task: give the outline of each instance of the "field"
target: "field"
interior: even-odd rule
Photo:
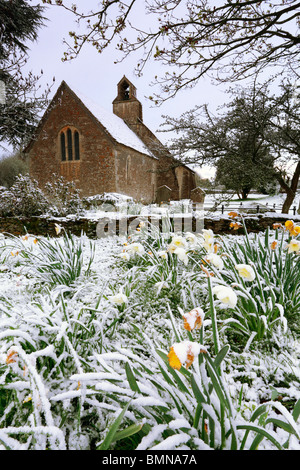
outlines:
[[[62,450],[66,449],[103,450],[169,450],[243,449],[282,450],[300,449],[299,335],[300,285],[299,226],[289,222],[259,235],[218,236],[207,230],[198,233],[160,233],[153,227],[141,226],[129,238],[113,236],[95,240],[72,236],[57,228],[57,237],[49,239],[29,234],[25,237],[1,236],[0,245],[0,449]],[[232,214],[233,221],[243,224],[243,220]]]

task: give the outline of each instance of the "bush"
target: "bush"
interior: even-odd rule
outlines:
[[[7,216],[23,216],[27,217],[29,216],[40,215],[46,212],[49,207],[49,204],[45,196],[38,186],[37,181],[30,179],[29,175],[17,175],[15,181],[15,182],[10,189],[1,193],[0,198],[0,216],[4,217]]]
[[[83,206],[82,201],[79,194],[79,190],[75,186],[74,182],[70,182],[66,181],[63,177],[58,177],[57,175],[53,175],[53,181],[46,183],[45,188],[45,193],[49,201],[50,209],[50,213],[55,216],[65,216],[69,214],[75,214],[80,215],[83,211]]]
[[[69,214],[81,214],[83,210],[82,202],[79,196],[79,190],[76,189],[74,183],[65,181],[63,177],[59,177],[51,183],[47,183],[44,192],[40,189],[36,180],[30,178],[28,174],[24,175],[19,174],[15,179],[15,182],[9,190],[0,192],[0,217],[17,216],[25,216],[23,217],[38,216],[47,213],[54,216],[65,216]]]
[[[7,156],[0,160],[0,186],[5,186],[3,187],[9,188],[15,183],[16,179],[19,174],[26,174],[28,167],[27,163],[18,156],[20,155],[13,155],[11,156]]]

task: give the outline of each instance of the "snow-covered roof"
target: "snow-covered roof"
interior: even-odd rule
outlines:
[[[153,158],[157,158],[153,154],[136,134],[128,127],[124,121],[112,112],[110,112],[93,101],[89,98],[84,95],[79,91],[73,89],[73,91],[80,100],[85,106],[102,125],[116,141],[127,146],[147,155]]]

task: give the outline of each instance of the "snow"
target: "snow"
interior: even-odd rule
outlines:
[[[165,272],[161,269],[167,261],[156,255],[159,264],[144,265],[148,247],[141,256],[135,255],[134,267],[130,268],[118,257],[127,238],[113,236],[92,241],[95,251],[91,274],[81,274],[70,286],[57,285],[53,289],[38,278],[37,262],[24,264],[24,258],[8,255],[4,261],[0,249],[0,262],[5,269],[0,270],[0,388],[14,391],[20,404],[16,414],[17,426],[5,426],[7,416],[11,414],[13,408],[9,402],[3,416],[0,412],[0,447],[31,448],[36,438],[38,449],[53,449],[76,448],[76,435],[79,448],[88,448],[92,440],[103,441],[111,421],[124,406],[129,403],[121,429],[133,424],[143,424],[151,429],[137,445],[136,450],[210,449],[199,436],[192,419],[198,404],[186,375],[182,371],[171,373],[158,351],[167,354],[172,345],[182,364],[186,362],[188,353],[197,357],[201,349],[212,352],[211,324],[202,273],[198,278],[189,265],[180,264],[176,271]],[[290,439],[291,448],[300,450],[299,425],[284,406],[284,401],[299,400],[299,368],[300,348],[298,339],[291,337],[285,319],[285,303],[272,302],[268,288],[265,307],[277,309],[282,323],[273,335],[278,345],[274,354],[259,349],[252,351],[254,339],[250,337],[242,353],[231,352],[225,363],[224,381],[235,407],[236,423],[246,424],[258,404],[271,398],[273,382],[276,391],[284,397],[282,404],[272,399],[270,406],[295,430],[295,436]],[[187,341],[182,325],[182,312],[192,312],[200,313],[204,324],[204,346],[199,345],[200,331],[192,331],[194,341]],[[212,385],[203,363],[195,361],[187,371],[193,375],[198,388],[205,395]],[[216,437],[219,431],[218,418],[219,403],[217,395],[213,393],[209,403],[203,403],[203,408],[216,423]],[[83,267],[87,265],[90,253],[89,239],[73,237],[83,243]],[[129,300],[125,305],[111,303],[109,298],[118,293],[121,288]],[[177,290],[186,294],[181,299],[180,309],[168,301],[176,295]],[[287,433],[281,430],[269,433],[283,444],[287,438]],[[7,355],[13,349],[19,354],[15,363],[7,364]],[[33,411],[22,423],[23,410],[30,405]],[[264,439],[261,449],[274,450],[273,444]],[[83,426],[90,419],[94,420],[96,432]],[[156,285],[168,279],[168,287],[157,292]],[[243,244],[243,237],[226,237],[226,243],[231,244],[233,238]],[[34,254],[39,246],[28,244],[28,249]],[[136,380],[137,390],[128,371],[129,365]],[[248,282],[243,294],[247,300],[250,287]],[[138,234],[135,242],[144,243],[142,235]],[[18,437],[21,432],[27,434],[24,442]],[[165,408],[168,419],[161,423]],[[236,281],[234,290],[244,287]],[[185,242],[173,236],[173,240],[180,244]],[[194,327],[195,317],[191,317],[190,326]],[[230,323],[223,321],[224,332]],[[0,246],[8,240],[1,237]],[[166,247],[158,245],[157,253]],[[169,316],[173,314],[174,330]],[[180,337],[175,337],[174,329]]]
[[[174,201],[170,201],[170,204],[164,204],[160,205],[156,204],[146,205],[136,202],[129,196],[118,193],[104,193],[103,195],[98,195],[87,198],[91,203],[98,200],[100,196],[102,201],[107,202],[105,207],[96,207],[86,210],[82,218],[87,218],[94,221],[103,218],[108,218],[112,220],[120,219],[124,219],[134,215],[142,218],[151,216],[153,223],[157,219],[171,215],[176,219],[189,219],[192,212],[191,200]],[[228,212],[232,210],[241,211],[245,218],[249,217],[253,218],[257,217],[257,206],[259,205],[263,210],[264,217],[272,217],[276,216],[282,219],[291,219],[295,221],[300,221],[300,214],[296,214],[300,201],[300,193],[297,194],[288,214],[282,214],[281,209],[286,196],[284,194],[280,194],[273,196],[251,193],[248,200],[244,200],[241,204],[238,200],[220,203],[215,211],[210,210],[214,205],[216,199],[214,195],[208,194],[205,199],[203,207],[199,206],[192,214],[199,219],[207,218],[216,219],[228,219]],[[243,209],[248,209],[253,208],[253,214],[243,213]],[[295,216],[293,213],[294,206],[296,210]],[[276,205],[276,210],[272,209],[274,204]],[[222,213],[222,205],[224,205],[224,213]],[[114,205],[109,206],[110,200]],[[237,195],[234,195],[234,199],[237,199]],[[194,234],[190,233],[191,239]],[[56,220],[63,220],[60,217]]]
[[[76,95],[94,116],[104,127],[115,140],[120,143],[134,149],[151,157],[156,158],[149,150],[138,136],[126,125],[124,121],[112,112],[110,112],[103,108],[80,92],[76,90]]]

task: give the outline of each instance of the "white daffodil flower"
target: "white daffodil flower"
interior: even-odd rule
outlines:
[[[172,237],[171,245],[175,246],[176,247],[185,248],[186,246],[186,241],[184,237],[182,236],[177,235]]]
[[[119,257],[125,261],[129,261],[130,259],[130,254],[127,252],[125,251],[121,253],[120,252]]]
[[[186,241],[192,246],[196,246],[198,243],[198,239],[196,235],[190,232],[186,232]]]
[[[122,293],[121,289],[120,292],[117,294],[113,296],[110,296],[108,297],[111,302],[118,305],[121,305],[128,302],[128,299],[126,295]]]
[[[255,278],[255,272],[253,268],[249,265],[245,264],[238,264],[234,267],[238,270],[240,276],[244,278],[245,280],[249,281],[253,281]]]
[[[293,252],[299,252],[300,250],[300,240],[292,239],[288,245],[287,244],[288,252],[289,254]]]
[[[169,288],[169,284],[165,281],[161,281],[156,283],[155,282],[155,287],[157,290],[157,295],[159,294],[162,289],[164,289]]]
[[[159,251],[157,253],[158,256],[164,259],[167,259],[168,258],[168,254],[167,251],[163,250]]]
[[[208,253],[212,253],[214,250],[214,234],[212,230],[210,229],[204,229],[202,230],[202,234],[203,240],[202,245]]]
[[[237,296],[233,289],[229,287],[220,285],[216,285],[218,286],[213,287],[212,291],[215,296],[224,304],[228,305],[231,308],[235,308],[235,307],[237,303]]]
[[[180,247],[179,247],[174,250],[174,254],[176,254],[181,261],[186,265],[188,264],[188,257],[185,249]]]
[[[214,253],[210,253],[205,257],[205,261],[209,262],[210,263],[218,269],[221,270],[224,268],[224,264],[222,258],[218,255]]]
[[[56,223],[55,224],[55,231],[58,236],[61,232],[62,228],[62,227]]]
[[[130,254],[134,254],[143,255],[145,252],[145,250],[142,244],[137,242],[135,242],[128,245],[125,248],[125,250]]]

